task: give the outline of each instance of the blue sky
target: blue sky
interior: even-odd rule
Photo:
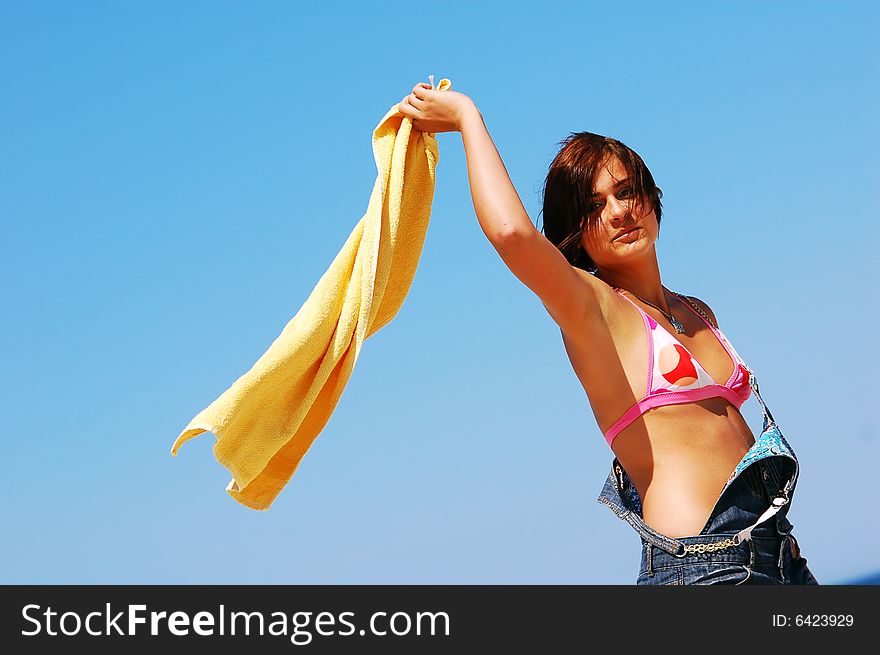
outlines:
[[[802,462],[791,522],[819,582],[844,582],[879,570],[876,475],[880,443],[873,393],[878,360],[877,307],[878,43],[879,4],[871,2],[799,2],[554,3],[354,3],[120,2],[0,3],[0,118],[5,126],[0,160],[1,264],[5,293],[3,411],[7,498],[0,512],[7,538],[0,545],[0,583],[633,583],[640,547],[635,533],[596,501],[612,458],[566,356],[558,329],[537,298],[509,272],[479,228],[470,198],[460,134],[442,134],[431,225],[416,278],[397,318],[367,342],[333,417],[269,512],[253,512],[226,496],[229,474],[210,453],[214,437],[206,433],[170,456],[171,443],[187,422],[253,364],[302,304],[365,211],[376,173],[369,139],[378,120],[418,82],[445,77],[477,103],[533,222],[540,223],[540,186],[560,139],[582,129],[613,136],[639,151],[664,191],[664,216],[658,251],[664,285],[707,300],[738,351],[759,375],[762,393]],[[753,396],[742,409],[753,431],[760,431],[760,408]]]

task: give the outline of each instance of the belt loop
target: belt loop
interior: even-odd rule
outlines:
[[[647,553],[646,557],[647,561],[647,575],[653,578],[653,565],[652,558],[653,546],[650,542],[646,542]]]
[[[788,537],[782,537],[780,540],[780,544],[777,562],[778,569],[780,573],[780,577],[784,584],[788,584],[785,568],[786,557],[785,556],[785,550],[789,545]]]

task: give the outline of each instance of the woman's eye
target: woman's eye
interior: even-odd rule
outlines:
[[[621,197],[625,196],[626,195],[631,195],[632,191],[629,187],[622,189],[620,193]]]

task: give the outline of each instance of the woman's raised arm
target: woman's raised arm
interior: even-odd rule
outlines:
[[[559,250],[534,226],[525,209],[479,111],[474,107],[463,114],[461,130],[466,155],[471,193],[476,215],[483,231],[511,272],[539,297],[549,314],[566,334],[581,331],[586,319],[602,318],[596,287],[599,283],[586,273],[582,274],[570,264]]]
[[[581,327],[585,318],[601,318],[597,288],[600,283],[587,274],[580,274],[561,253],[532,223],[510,178],[499,153],[489,134],[481,113],[469,97],[457,92],[432,90],[429,85],[420,82],[400,104],[400,111],[413,119],[413,128],[429,132],[460,131],[466,155],[470,190],[477,218],[482,230],[512,273],[538,296],[551,316],[564,331]]]

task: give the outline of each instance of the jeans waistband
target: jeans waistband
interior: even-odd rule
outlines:
[[[789,539],[788,535],[764,536],[753,535],[749,540],[714,551],[710,550],[703,552],[689,552],[679,556],[673,554],[642,539],[642,551],[640,567],[640,574],[650,573],[654,570],[670,567],[703,563],[736,563],[752,568],[759,566],[782,566],[787,558],[791,560],[791,550],[787,543]],[[700,535],[702,536],[684,537],[678,539],[683,545],[700,544],[720,544],[733,535]]]

